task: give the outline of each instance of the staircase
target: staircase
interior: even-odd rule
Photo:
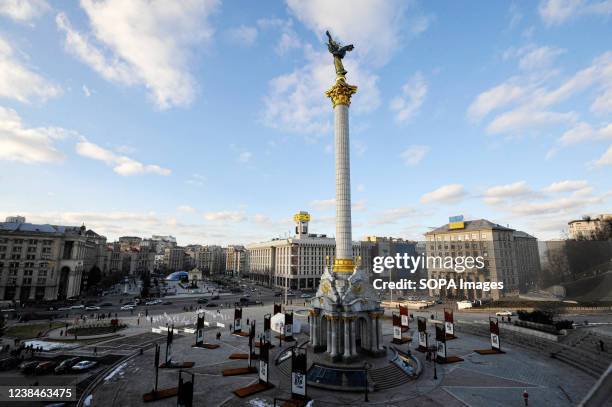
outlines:
[[[391,363],[383,368],[369,370],[369,379],[373,382],[375,390],[381,390],[393,388],[409,382],[412,380],[407,374],[394,364]]]

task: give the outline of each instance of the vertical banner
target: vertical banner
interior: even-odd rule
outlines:
[[[198,314],[197,318],[196,331],[196,346],[202,346],[204,342],[204,314]]]
[[[445,329],[443,325],[435,324],[436,336],[436,340],[437,358],[446,359],[447,356],[446,351],[446,334]]]
[[[283,338],[287,341],[292,341],[293,339],[293,313],[292,311],[290,312],[286,312],[285,315],[284,334],[285,338]]]
[[[417,321],[418,331],[418,343],[420,348],[427,348],[428,344],[427,343],[427,338],[426,329],[427,321],[425,317],[418,317]]]
[[[264,314],[264,328],[263,326],[264,332],[264,338],[265,342],[270,343],[271,343],[271,316],[270,314],[266,314],[265,316]]]
[[[278,304],[274,303],[273,310],[273,314],[271,315],[275,315],[282,312],[281,305],[282,304]]]
[[[174,325],[170,326],[172,327],[168,327],[167,342],[166,349],[165,364],[167,365],[171,362],[172,358],[171,356],[172,350],[173,335],[174,329]]]
[[[445,332],[448,335],[454,336],[454,321],[453,310],[451,309],[444,309]]]
[[[395,313],[392,314],[393,328],[393,341],[400,341],[400,343],[402,339],[401,324],[401,320],[399,315]]]
[[[269,353],[269,349],[270,343],[264,340],[260,339],[260,343],[259,350],[260,348],[259,363],[259,382],[264,384],[268,384],[268,373]]]
[[[292,398],[306,400],[306,377],[307,361],[305,349],[295,347],[292,352],[292,362],[291,385]]]
[[[400,305],[399,307],[401,320],[401,327],[403,328],[407,328],[409,327],[408,308],[409,307]]]
[[[255,321],[252,321],[250,326],[249,329],[249,345],[248,364],[250,368],[251,366],[251,361],[253,352],[253,348],[254,344],[253,342],[255,337]]]
[[[240,334],[242,330],[241,328],[242,312],[242,308],[235,308],[234,317],[234,322],[233,333],[238,334]]]
[[[498,319],[494,317],[490,317],[489,319],[490,325],[490,330],[491,344],[492,348],[497,350],[499,351],[501,350],[499,334],[499,324]]]

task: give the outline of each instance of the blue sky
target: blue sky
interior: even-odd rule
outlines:
[[[59,224],[85,224],[112,239],[122,235],[174,234],[181,243],[247,243],[289,234],[292,214],[302,209],[312,213],[311,232],[334,234],[334,196],[332,108],[322,93],[334,82],[333,60],[326,51],[324,31],[328,28],[342,42],[356,45],[345,59],[349,82],[360,87],[351,104],[352,179],[354,236],[383,235],[419,239],[428,228],[446,223],[449,216],[463,214],[467,219],[484,218],[527,231],[542,239],[561,237],[568,221],[584,214],[610,213],[612,162],[612,2],[599,0],[501,2],[307,1],[268,2],[197,0],[178,2],[134,0],[80,1],[0,0],[0,215],[25,214],[29,221]]]

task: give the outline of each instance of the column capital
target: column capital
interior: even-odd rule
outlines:
[[[351,96],[357,92],[357,86],[349,85],[342,76],[339,76],[333,86],[325,92],[325,95],[332,100],[333,107],[336,107],[338,105],[343,105],[350,106],[350,102]]]

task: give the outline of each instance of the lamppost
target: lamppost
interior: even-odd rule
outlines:
[[[435,346],[433,362],[434,368],[434,375],[433,379],[436,380],[438,379],[437,376],[436,362],[437,358],[437,345]]]
[[[370,363],[366,362],[364,362],[365,380],[365,385],[364,402],[369,402],[368,395],[369,391],[368,386],[368,368],[369,370],[372,366]]]

